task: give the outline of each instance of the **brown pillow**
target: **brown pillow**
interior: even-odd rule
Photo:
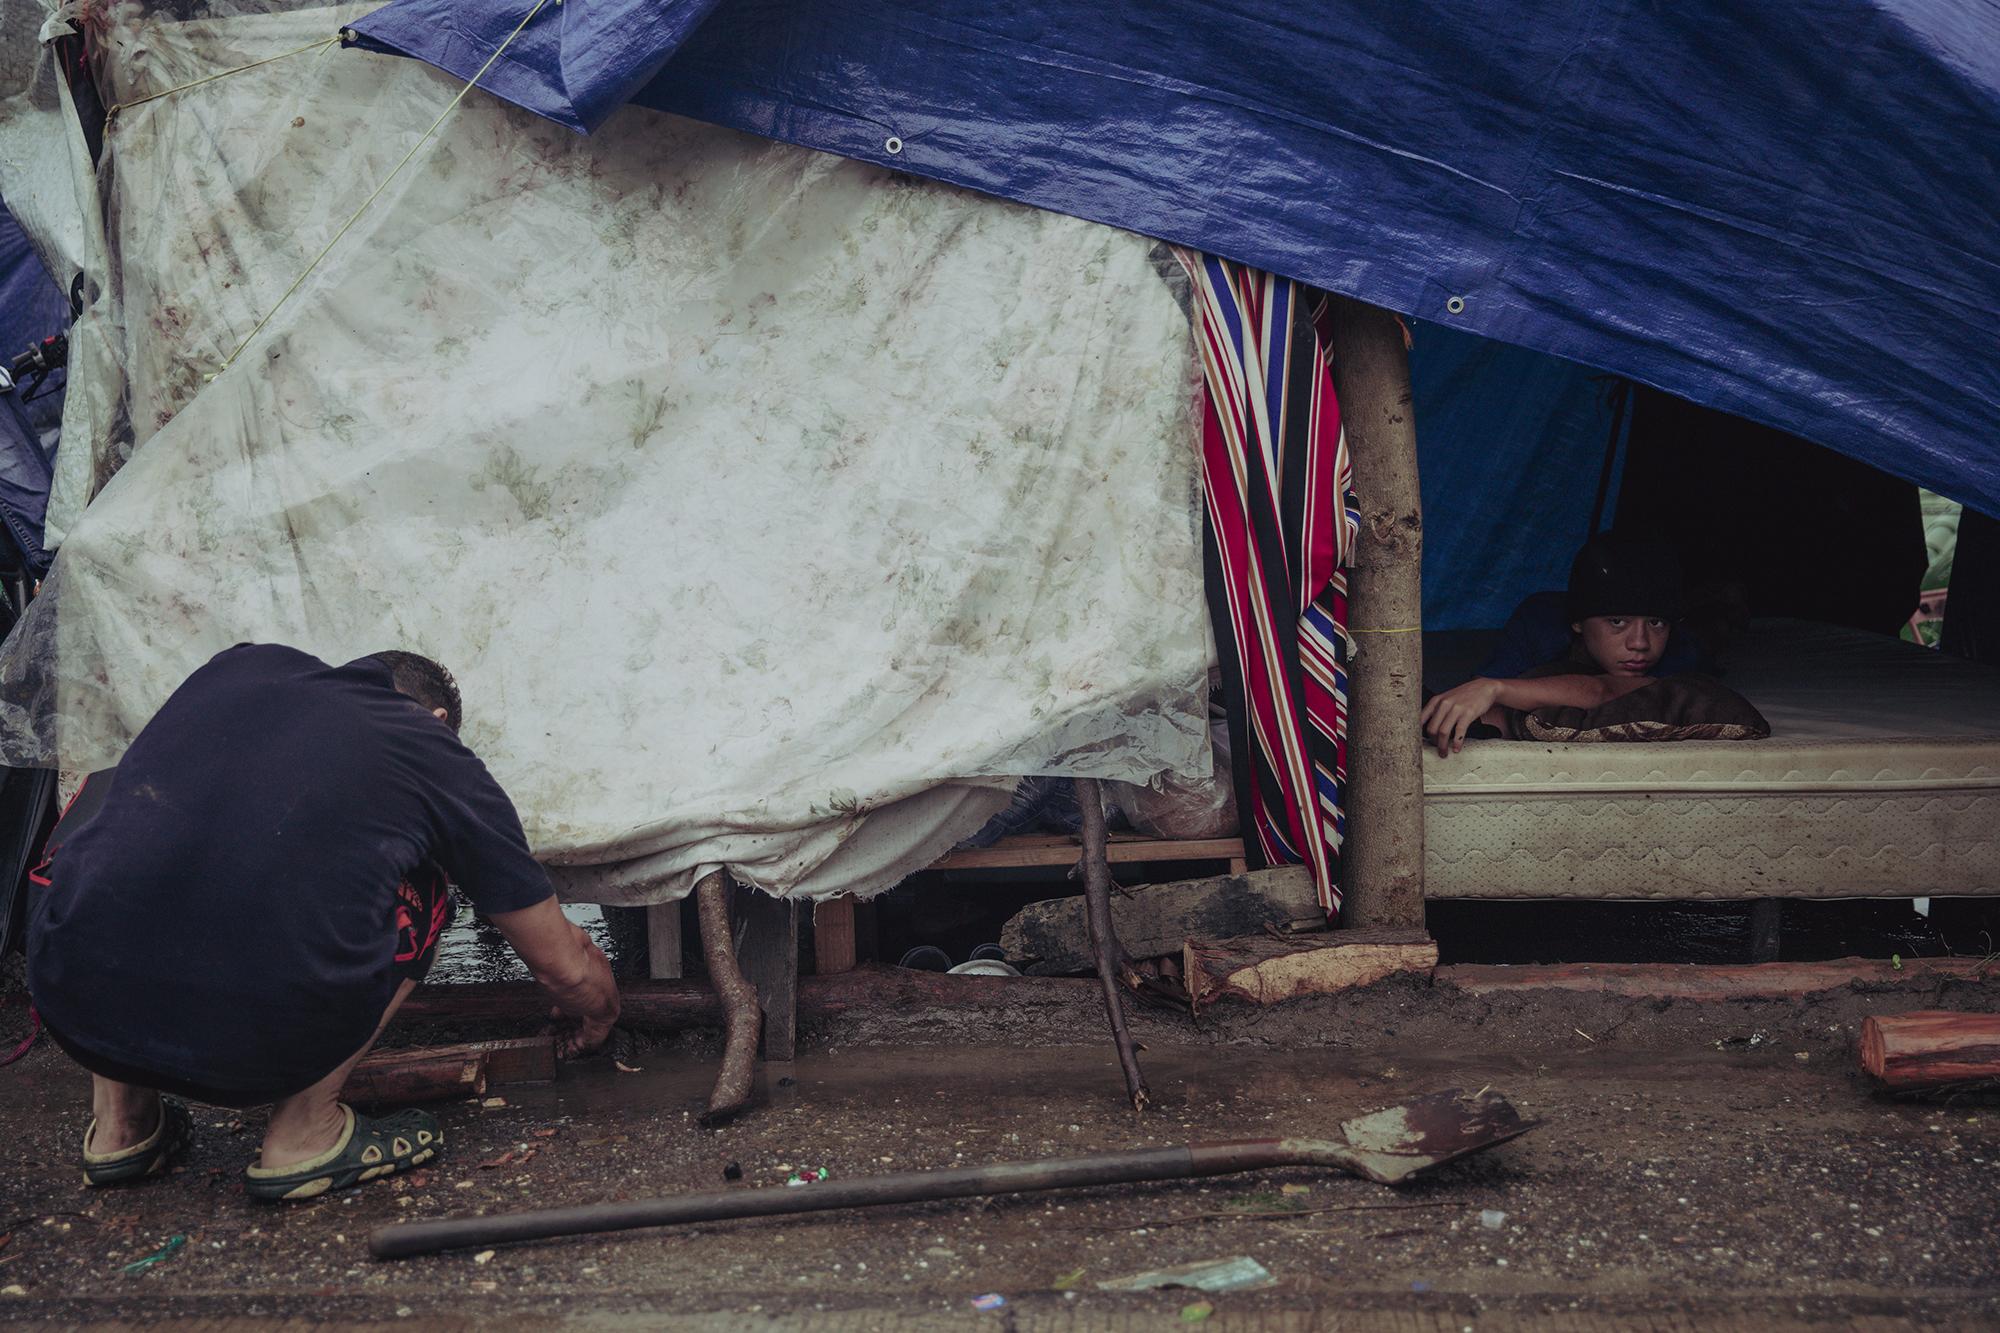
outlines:
[[[1770,736],[1769,723],[1748,701],[1713,678],[1700,675],[1678,675],[1659,680],[1591,710],[1569,707],[1542,709],[1519,716],[1520,730],[1526,739],[1569,742],[1616,742],[1761,739]]]

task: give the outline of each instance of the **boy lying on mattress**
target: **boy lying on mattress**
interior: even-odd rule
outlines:
[[[1747,701],[1709,677],[1685,670],[1695,659],[1683,648],[1661,673],[1682,609],[1682,578],[1677,558],[1666,546],[1605,533],[1586,541],[1572,565],[1567,595],[1571,640],[1566,654],[1511,678],[1479,677],[1427,699],[1420,717],[1424,733],[1443,758],[1458,752],[1467,739],[1497,738],[1554,741],[1647,741],[1697,739],[1755,739],[1770,735],[1768,724]]]

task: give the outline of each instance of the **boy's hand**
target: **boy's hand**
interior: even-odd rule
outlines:
[[[1435,696],[1424,706],[1420,719],[1424,733],[1436,747],[1441,757],[1448,757],[1462,748],[1467,730],[1498,704],[1501,688],[1499,681],[1486,678],[1477,678]]]

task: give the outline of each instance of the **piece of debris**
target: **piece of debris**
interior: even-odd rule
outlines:
[[[551,1127],[532,1131],[534,1137],[547,1139],[554,1137],[559,1132],[557,1128]]]
[[[998,1293],[986,1293],[972,1298],[971,1303],[976,1310],[987,1311],[999,1309],[1005,1306],[1007,1302],[1004,1296]]]
[[[1204,1300],[1184,1305],[1178,1314],[1182,1322],[1192,1323],[1205,1321],[1213,1315],[1215,1308],[1212,1302]]]
[[[28,1294],[26,1288],[17,1282],[0,1288],[0,1295],[15,1296],[24,1296]]]
[[[496,1251],[490,1249],[480,1251],[473,1256],[473,1262],[477,1265],[485,1265],[492,1261],[496,1255]]]
[[[1079,1267],[1055,1278],[1052,1284],[1052,1289],[1059,1291],[1067,1291],[1075,1289],[1081,1286],[1086,1271],[1084,1267]]]
[[[643,1068],[630,1065],[614,1057],[613,1064],[617,1072],[625,1074],[635,1074],[643,1072]]]
[[[740,1181],[744,1174],[743,1169],[739,1162],[733,1160],[725,1164],[723,1171],[724,1179],[730,1181]]]
[[[784,1183],[789,1187],[803,1186],[826,1181],[830,1176],[829,1170],[824,1167],[809,1167],[793,1171]]]
[[[484,1098],[480,1103],[483,1109],[494,1109],[503,1108],[508,1105],[506,1098],[498,1096]]]
[[[1504,1227],[1508,1215],[1505,1211],[1492,1209],[1481,1210],[1479,1218],[1482,1227],[1489,1230],[1498,1230]]]
[[[1754,1032],[1746,1035],[1737,1035],[1717,1040],[1713,1045],[1718,1049],[1728,1050],[1737,1049],[1753,1049],[1766,1043],[1769,1039],[1761,1032]]]
[[[171,1237],[155,1251],[122,1267],[121,1272],[126,1275],[138,1275],[171,1258],[187,1244],[187,1236],[183,1234],[176,1234]]]
[[[514,1162],[515,1154],[513,1150],[509,1150],[496,1157],[479,1163],[480,1169],[496,1169],[504,1167]]]
[[[1280,1185],[1280,1196],[1293,1196],[1310,1194],[1311,1186],[1300,1183],[1288,1183]]]
[[[1172,1287],[1185,1287],[1209,1293],[1256,1290],[1276,1285],[1276,1279],[1260,1262],[1246,1255],[1225,1259],[1193,1262],[1097,1282],[1097,1289],[1108,1291],[1138,1291]]]

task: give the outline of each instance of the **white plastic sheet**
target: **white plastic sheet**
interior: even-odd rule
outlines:
[[[330,49],[281,61],[123,112],[103,174],[136,452],[74,525],[48,593],[5,649],[0,749],[9,763],[108,764],[185,674],[233,641],[287,641],[334,661],[396,645],[435,655],[464,683],[467,738],[517,800],[532,842],[575,896],[628,903],[672,896],[714,864],[777,893],[882,888],[1002,804],[1010,774],[1065,773],[1131,780],[1207,771],[1206,670],[1188,326],[1135,236],[634,108],[584,140],[474,92],[232,366],[206,380],[459,89],[418,63]],[[304,45],[358,11],[311,8],[178,23],[128,6],[107,11],[108,78],[121,101]]]

